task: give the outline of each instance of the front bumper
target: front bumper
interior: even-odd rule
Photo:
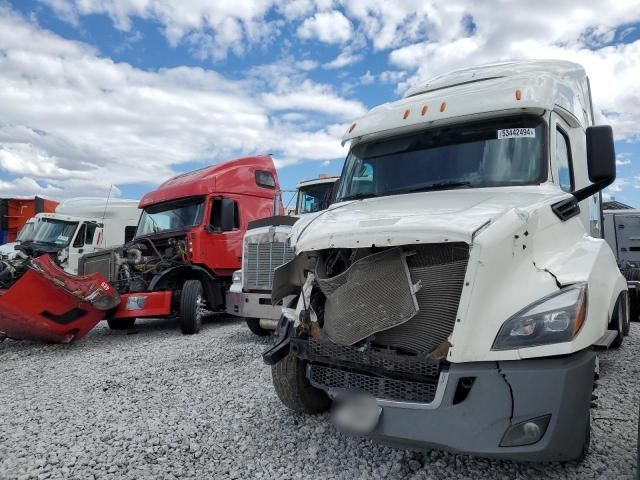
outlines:
[[[124,318],[165,317],[171,315],[172,311],[172,307],[173,291],[157,291],[155,292],[142,292],[125,294],[121,295],[121,301],[114,314],[114,318]],[[134,297],[142,300],[139,306],[132,305],[129,299]]]
[[[271,293],[250,293],[229,291],[226,295],[226,310],[227,314],[248,318],[270,319],[279,320],[282,314],[282,306],[272,306],[271,301]]]
[[[383,412],[370,437],[397,446],[413,448],[435,448],[481,456],[526,461],[564,461],[578,458],[581,454],[588,426],[595,360],[595,354],[590,351],[582,351],[562,358],[459,364],[452,364],[448,370],[442,373],[434,399],[430,403],[378,400]],[[539,440],[532,445],[511,447],[500,446],[508,429],[513,425],[550,414],[549,426]],[[456,394],[462,378],[473,378],[473,385],[462,402]]]

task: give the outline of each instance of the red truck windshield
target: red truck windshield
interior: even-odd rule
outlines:
[[[144,209],[137,228],[136,236],[140,236],[170,230],[177,230],[191,227],[201,224],[204,205],[204,198],[199,197],[178,200],[150,206]]]

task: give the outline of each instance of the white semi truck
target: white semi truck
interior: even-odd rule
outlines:
[[[137,200],[128,200],[96,198],[74,198],[65,201],[57,206],[54,213],[39,213],[34,218],[34,229],[29,238],[20,242],[15,248],[33,256],[38,253],[47,253],[55,255],[57,261],[68,273],[77,274],[79,258],[83,255],[102,249],[120,245],[133,238],[140,215]]]
[[[16,236],[16,241],[0,245],[0,260],[10,260],[14,258],[17,252],[16,247],[22,242],[31,240],[33,237],[37,223],[37,217],[32,217],[27,220]]]
[[[274,330],[281,315],[282,302],[274,306],[271,302],[271,287],[274,269],[293,258],[293,251],[287,244],[292,225],[300,218],[320,212],[329,206],[335,194],[335,189],[339,177],[331,176],[322,176],[316,179],[299,182],[296,187],[296,206],[291,215],[270,217],[250,223],[243,239],[243,256],[242,269],[235,272],[233,276],[233,283],[227,294],[226,309],[228,314],[244,317],[250,330],[255,334],[262,336],[267,335]],[[275,203],[279,203],[280,197],[276,196]]]
[[[295,223],[289,240],[296,258],[275,270],[273,282],[273,303],[293,294],[297,300],[283,310],[273,345],[262,356],[272,367],[274,389],[283,403],[296,412],[316,413],[328,409],[333,401],[343,402],[335,417],[341,428],[397,445],[443,449],[483,456],[536,461],[573,460],[585,454],[590,440],[590,409],[597,359],[594,347],[620,346],[629,321],[627,285],[602,234],[599,192],[615,180],[615,154],[611,127],[594,125],[589,82],[583,67],[566,61],[523,61],[469,68],[440,76],[409,91],[403,99],[374,108],[349,128],[343,140],[351,143],[335,201],[326,211]]]

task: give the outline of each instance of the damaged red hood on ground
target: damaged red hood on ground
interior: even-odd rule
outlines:
[[[56,265],[50,255],[43,255],[31,261],[23,276],[16,281],[11,287],[5,290],[0,289],[0,340],[6,337],[17,339],[56,343],[68,343],[81,338],[106,316],[106,312],[119,304],[120,300],[119,295],[103,276],[97,273],[85,276],[76,276],[69,274]]]

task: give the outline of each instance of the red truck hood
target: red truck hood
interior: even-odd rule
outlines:
[[[24,275],[7,290],[0,290],[0,337],[56,343],[68,343],[83,336],[105,317],[105,311],[113,308],[120,303],[119,295],[100,274],[96,273],[86,276],[73,276],[60,269],[47,254],[33,260]]]

